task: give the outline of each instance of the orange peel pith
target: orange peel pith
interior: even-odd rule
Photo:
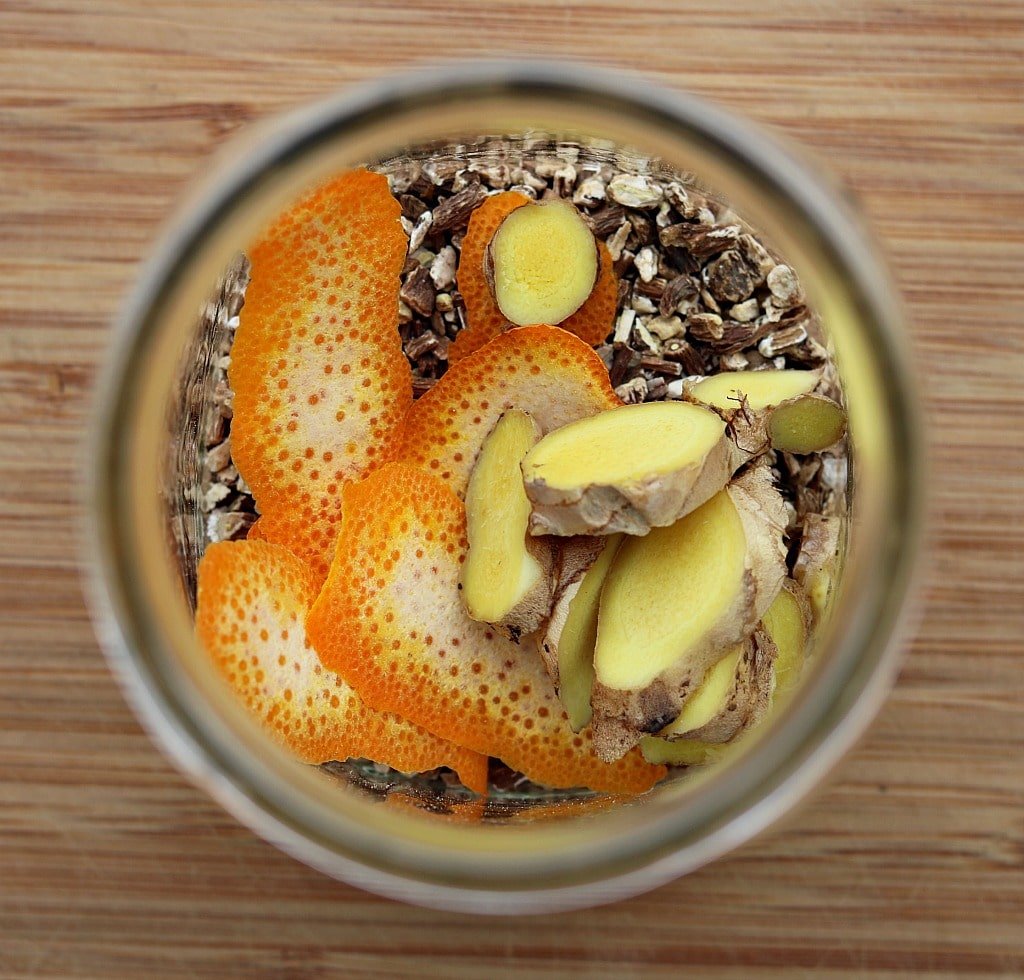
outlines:
[[[458,496],[464,497],[470,474],[484,440],[504,412],[514,407],[532,416],[544,434],[564,425],[620,405],[603,362],[587,343],[558,327],[540,325],[510,329],[452,367],[410,410],[398,459],[418,466],[445,481]]]
[[[325,665],[345,676],[367,703],[382,710],[396,711],[435,733],[502,760],[531,779],[550,786],[591,788],[616,793],[638,793],[651,787],[666,770],[649,764],[635,750],[613,764],[600,761],[594,753],[590,732],[573,733],[534,643],[526,639],[518,646],[486,625],[469,620],[458,593],[459,570],[467,549],[464,505],[441,480],[412,466],[393,462],[344,490],[346,519],[328,579],[308,618],[306,627]]]
[[[457,275],[458,289],[465,303],[467,326],[455,339],[449,350],[449,362],[454,363],[483,346],[511,326],[496,304],[484,274],[484,256],[488,245],[504,219],[517,209],[532,202],[530,198],[518,192],[510,191],[490,196],[473,212],[463,241]],[[582,307],[559,325],[592,346],[600,344],[611,331],[618,300],[618,285],[611,256],[605,244],[599,240],[600,271],[594,290]]]
[[[408,243],[400,223],[401,210],[382,175],[355,169],[325,183],[283,213],[250,250],[251,278],[232,349],[229,378],[234,394],[232,457],[265,519],[260,530],[266,539],[288,546],[323,578],[329,565],[340,516],[341,485],[361,477],[392,456],[399,445],[404,416],[412,401],[411,373],[398,332],[398,291]]]
[[[404,772],[419,772],[447,765],[458,772],[464,784],[479,792],[487,792],[487,758],[440,738],[395,714],[377,711],[367,706],[348,683],[322,665],[303,625],[319,589],[314,573],[285,547],[260,540],[212,543],[200,562],[198,580],[197,632],[218,670],[272,735],[307,763],[365,757]]]

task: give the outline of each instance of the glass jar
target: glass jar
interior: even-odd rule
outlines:
[[[415,903],[471,912],[524,913],[594,905],[645,890],[711,861],[772,823],[820,781],[873,717],[894,678],[922,512],[921,438],[898,302],[883,264],[837,188],[755,128],[699,100],[658,89],[643,79],[601,71],[531,63],[478,65],[404,76],[319,105],[281,121],[264,138],[229,146],[226,160],[163,240],[124,310],[103,381],[92,449],[91,553],[88,571],[98,631],[139,715],[159,743],[194,780],[255,831],[311,866],[369,890]],[[266,737],[215,673],[194,635],[190,598],[202,534],[192,503],[201,444],[197,426],[209,396],[210,336],[197,333],[195,313],[234,254],[304,187],[354,165],[437,155],[458,158],[515,147],[522,153],[571,145],[582,159],[611,160],[619,170],[692,173],[762,234],[798,272],[833,346],[849,410],[851,474],[848,546],[830,617],[818,632],[812,667],[786,708],[726,761],[661,785],[643,798],[607,808],[568,805],[551,808],[553,819],[469,821],[456,805],[421,809],[384,806],[355,770],[342,770],[342,779],[298,763]]]

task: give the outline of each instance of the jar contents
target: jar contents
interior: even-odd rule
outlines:
[[[846,497],[846,417],[834,365],[795,274],[725,207],[678,180],[576,162],[570,147],[562,156],[499,164],[427,162],[344,173],[308,194],[272,223],[228,275],[245,299],[217,364],[218,424],[204,459],[208,546],[198,568],[197,630],[219,671],[271,734],[307,763],[368,759],[404,774],[450,769],[467,788],[485,795],[501,763],[521,782],[629,796],[649,790],[672,768],[710,764],[745,737],[796,685],[836,581]]]

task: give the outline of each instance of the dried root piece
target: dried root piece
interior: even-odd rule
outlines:
[[[541,643],[541,650],[545,665],[555,685],[573,731],[579,732],[589,724],[592,712],[590,702],[594,676],[593,659],[597,634],[598,612],[601,589],[623,536],[613,535],[605,539],[580,537],[569,539],[563,548],[562,567],[553,609]]]
[[[495,233],[485,253],[484,273],[499,310],[510,323],[521,326],[540,323],[559,324],[579,309],[592,293],[598,277],[599,258],[594,235],[576,208],[565,200],[553,199],[518,208],[505,217]]]
[[[524,490],[520,465],[527,452],[540,438],[540,429],[529,415],[515,409],[504,414],[484,441],[467,487],[466,506],[468,549],[460,578],[461,595],[469,616],[476,621],[493,624],[514,640],[537,629],[550,612],[554,582],[553,575],[554,555],[551,541],[527,535],[531,506]]]
[[[559,328],[541,325],[509,330],[451,368],[409,411],[400,459],[415,464],[445,481],[458,496],[464,497],[468,482],[484,439],[504,412],[514,408],[530,414],[543,433],[622,404],[614,393],[604,363],[587,343]]]
[[[808,394],[791,399],[778,405],[769,414],[767,432],[773,449],[800,454],[806,454],[825,450],[840,440],[846,432],[846,414],[840,405],[831,399],[815,394]]]
[[[592,728],[599,754],[606,759],[616,759],[646,734],[656,733],[675,720],[709,668],[728,649],[746,639],[779,590],[786,570],[782,535],[787,521],[784,504],[764,467],[750,471],[704,505],[671,526],[655,529],[647,537],[627,539],[619,550],[602,590],[595,657]]]
[[[642,536],[652,528],[668,525],[695,509],[721,490],[745,457],[727,437],[725,424],[714,412],[697,405],[667,401],[625,406],[575,422],[546,435],[522,461],[526,491],[532,503],[531,533],[563,535],[625,533]]]
[[[637,751],[611,765],[597,758],[589,731],[573,734],[535,645],[526,641],[518,645],[467,616],[456,586],[466,547],[465,506],[440,479],[406,464],[390,464],[344,490],[345,523],[328,579],[309,616],[306,627],[325,665],[345,677],[370,706],[399,712],[441,737],[450,737],[476,751],[494,756],[538,783],[564,787],[584,786],[609,792],[634,793],[648,789],[665,771],[645,763]]]
[[[458,334],[449,351],[449,362],[453,364],[495,338],[512,325],[496,304],[485,274],[485,255],[492,238],[506,217],[516,210],[532,203],[525,195],[509,191],[489,197],[473,213],[463,242],[457,274],[458,287],[466,306],[467,327]],[[563,328],[579,337],[591,346],[601,343],[611,331],[617,303],[618,285],[611,256],[603,242],[597,242],[600,265],[597,281],[589,298],[580,308],[561,324]]]
[[[808,596],[815,623],[820,622],[826,615],[837,576],[841,533],[841,520],[836,517],[826,517],[816,514],[809,514],[804,520],[800,549],[793,570],[794,577]]]
[[[217,668],[253,714],[259,717],[270,733],[305,762],[314,763],[364,757],[410,774],[446,765],[456,770],[465,785],[483,794],[487,791],[487,758],[440,738],[394,714],[378,712],[366,706],[340,676],[323,667],[304,629],[305,618],[319,590],[315,575],[286,548],[264,541],[248,541],[213,543],[204,554],[198,569],[197,632]]]
[[[762,618],[761,627],[775,645],[777,652],[774,668],[776,693],[782,695],[795,687],[801,673],[806,653],[811,621],[808,600],[798,585],[787,578],[774,601]]]
[[[308,563],[321,578],[326,575],[340,519],[340,488],[393,456],[399,446],[404,415],[412,402],[411,376],[397,329],[399,278],[406,256],[406,238],[399,221],[401,210],[382,175],[356,170],[335,178],[295,204],[273,223],[251,250],[252,276],[233,346],[228,378],[235,394],[232,428],[232,458],[254,495],[265,539],[287,546]]]

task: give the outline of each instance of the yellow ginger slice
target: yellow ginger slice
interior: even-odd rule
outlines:
[[[462,597],[471,619],[493,624],[515,640],[536,630],[550,612],[553,588],[553,551],[551,541],[527,535],[531,506],[524,490],[520,465],[523,457],[540,438],[540,429],[528,414],[514,409],[504,414],[484,441],[468,485],[466,500],[468,550],[460,578]]]
[[[686,382],[683,389],[692,400],[723,410],[735,410],[743,400],[750,411],[759,411],[773,407],[800,395],[810,393],[818,384],[822,374],[818,371],[792,370],[764,370],[723,372],[716,375]]]
[[[595,656],[592,727],[600,757],[614,760],[646,734],[656,733],[675,720],[711,665],[724,651],[747,638],[778,592],[785,574],[785,554],[782,537],[787,517],[782,499],[771,483],[770,472],[764,467],[751,470],[699,508],[669,527],[656,529],[644,538],[628,538],[619,549],[602,589]]]
[[[501,760],[533,780],[551,786],[588,788],[610,792],[635,793],[649,789],[665,772],[644,762],[637,751],[611,765],[596,758],[590,732],[573,734],[535,644],[525,639],[518,646],[487,625],[469,619],[458,593],[458,581],[466,547],[465,506],[440,479],[406,464],[390,464],[344,490],[345,522],[329,577],[308,618],[307,629],[325,665],[345,677],[367,703],[381,710],[397,711],[438,735]]]
[[[443,740],[393,713],[382,713],[369,708],[339,675],[323,667],[303,625],[319,588],[314,574],[286,548],[259,540],[213,543],[201,558],[198,571],[197,633],[222,676],[273,736],[305,762],[314,763],[364,757],[410,774],[445,766],[453,768],[468,788],[487,793],[487,757]]]
[[[412,400],[411,375],[398,332],[398,293],[407,244],[400,222],[400,208],[383,176],[358,169],[331,180],[296,203],[268,228],[250,250],[251,278],[232,350],[229,379],[234,392],[232,451],[234,462],[251,489],[263,518],[260,531],[264,539],[287,546],[306,561],[322,579],[326,574],[340,520],[341,485],[359,478],[395,454],[400,443],[403,420]]]
[[[493,237],[485,254],[485,273],[498,308],[510,323],[522,326],[540,323],[559,324],[579,309],[593,292],[599,271],[599,257],[594,235],[578,211],[570,202],[554,199],[517,208],[504,218]]]
[[[810,611],[807,599],[797,583],[787,579],[774,601],[763,616],[761,625],[776,647],[777,653],[774,669],[776,694],[783,695],[795,688],[802,671],[809,639]]]
[[[603,584],[623,536],[614,535],[602,540],[583,537],[569,539],[563,548],[562,565],[555,602],[540,646],[545,664],[556,686],[573,731],[579,732],[589,724],[592,712],[590,702],[594,676],[593,659],[597,633],[599,600]]]
[[[767,423],[768,440],[774,449],[799,454],[805,454],[823,451],[836,443],[845,435],[847,422],[846,414],[842,407],[833,400],[818,394],[807,394],[791,399],[776,406],[770,413]]]
[[[525,457],[522,468],[527,493],[533,505],[531,533],[563,535],[625,533],[642,536],[652,528],[668,525],[695,509],[721,490],[745,457],[727,436],[725,423],[713,412],[697,405],[667,401],[625,406],[565,426],[545,436]]]
[[[606,367],[590,346],[558,327],[539,325],[510,330],[452,366],[442,378],[414,404],[408,414],[404,442],[399,458],[425,469],[447,483],[460,498],[464,498],[470,476],[483,442],[501,415],[512,408],[528,413],[544,433],[621,404],[610,383]]]

